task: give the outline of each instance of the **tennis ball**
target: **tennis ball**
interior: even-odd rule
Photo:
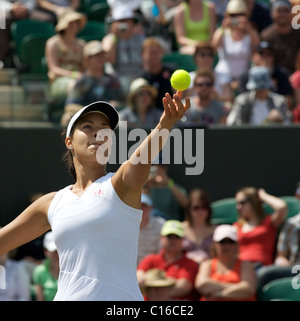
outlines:
[[[171,84],[174,89],[176,90],[183,91],[187,89],[190,86],[191,80],[190,76],[188,72],[182,69],[177,69],[172,75],[170,79]]]

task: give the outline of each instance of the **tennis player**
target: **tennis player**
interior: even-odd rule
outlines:
[[[59,256],[60,273],[58,283],[58,290],[54,300],[61,301],[91,301],[95,300],[99,301],[110,300],[114,301],[137,300],[143,300],[136,278],[138,234],[142,216],[141,205],[141,191],[146,182],[151,166],[151,162],[162,148],[166,139],[157,139],[162,131],[169,131],[172,127],[184,114],[190,106],[190,99],[186,98],[184,102],[180,101],[182,92],[178,92],[172,96],[167,93],[163,99],[164,111],[158,124],[127,161],[121,165],[115,173],[106,173],[106,165],[99,162],[97,151],[104,142],[97,139],[97,133],[104,128],[113,130],[117,127],[119,119],[118,113],[115,108],[106,102],[95,102],[81,109],[71,118],[66,132],[65,145],[69,151],[76,184],[65,187],[57,192],[52,192],[41,197],[27,208],[16,218],[0,230],[0,255],[34,239],[51,229],[53,234]],[[150,146],[159,141],[158,149],[155,154]],[[138,162],[139,158],[147,154],[148,162]]]

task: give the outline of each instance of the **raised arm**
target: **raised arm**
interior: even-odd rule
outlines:
[[[44,195],[33,203],[28,207],[17,217],[11,222],[2,228],[0,230],[0,255],[1,255],[26,243],[34,239],[43,234],[51,228],[48,221],[47,216],[48,209],[52,200],[55,196],[55,192]]]
[[[181,100],[182,92],[178,92],[171,97],[168,92],[163,99],[164,111],[157,126],[151,132],[131,156],[129,160],[122,164],[116,173],[112,178],[112,184],[120,198],[127,204],[133,207],[140,208],[140,197],[142,188],[146,184],[150,171],[151,163],[157,156],[167,141],[171,128],[184,114],[190,108],[190,101],[189,97],[185,98],[185,105]]]

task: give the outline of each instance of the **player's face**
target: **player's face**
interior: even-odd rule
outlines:
[[[75,157],[86,159],[90,159],[95,160],[98,148],[102,145],[107,143],[109,139],[109,135],[111,130],[110,123],[109,119],[103,114],[96,112],[92,112],[83,116],[78,122],[75,126],[74,132],[71,141]]]

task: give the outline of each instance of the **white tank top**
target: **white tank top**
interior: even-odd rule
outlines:
[[[251,39],[248,34],[244,36],[241,40],[237,41],[233,40],[230,30],[226,29],[223,38],[223,46],[219,47],[218,52],[219,59],[217,64],[214,70],[219,73],[225,73],[229,74],[233,78],[238,78],[247,73],[249,69],[251,58],[252,51],[251,50]]]
[[[48,219],[52,229],[59,256],[60,271],[58,282],[58,290],[54,300],[59,301],[71,300],[76,301],[102,301],[109,300],[113,301],[138,300],[143,300],[136,277],[139,228],[142,216],[142,210],[135,209],[125,204],[117,195],[111,183],[112,172],[105,175],[89,186],[82,196],[75,195],[70,189],[72,185],[58,191],[50,205],[48,212]]]

